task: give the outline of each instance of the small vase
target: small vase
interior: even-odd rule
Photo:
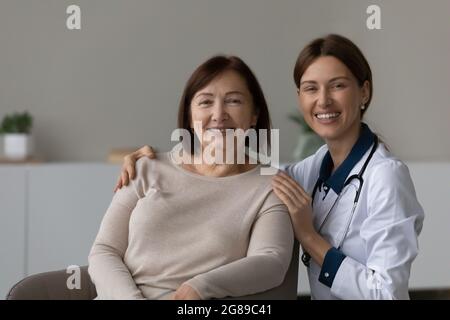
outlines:
[[[30,134],[18,133],[9,133],[4,135],[4,154],[8,159],[15,160],[24,160],[30,156],[32,152],[32,143]]]

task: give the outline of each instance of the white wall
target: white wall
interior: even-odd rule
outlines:
[[[450,136],[449,120],[450,54],[450,2],[446,0],[399,0],[395,1],[349,0],[282,0],[184,0],[43,0],[39,1],[17,0],[1,0],[0,6],[0,117],[14,110],[29,109],[35,116],[35,139],[40,154],[51,161],[103,161],[111,147],[138,146],[148,143],[163,149],[170,148],[170,132],[175,126],[178,100],[186,80],[195,67],[209,56],[218,53],[237,54],[246,60],[258,76],[269,101],[274,124],[281,129],[281,161],[288,162],[296,142],[297,127],[287,119],[287,114],[296,110],[295,88],[292,79],[292,69],[299,50],[311,39],[330,32],[340,33],[353,39],[364,51],[373,68],[375,95],[366,119],[377,132],[381,133],[396,154],[405,160],[450,160],[450,139],[441,139]],[[77,31],[66,30],[66,9],[69,4],[77,4],[81,6],[82,29]],[[369,4],[379,4],[381,8],[382,30],[369,31],[366,27],[366,9]]]

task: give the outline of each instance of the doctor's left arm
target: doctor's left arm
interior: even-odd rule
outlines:
[[[329,261],[337,260],[338,268],[331,285],[331,291],[334,296],[343,299],[409,299],[408,290],[408,284],[411,266],[418,253],[418,236],[421,230],[424,216],[423,210],[417,200],[413,184],[407,167],[399,161],[391,161],[374,167],[371,171],[371,176],[367,178],[368,187],[367,194],[367,201],[361,204],[367,206],[367,217],[362,224],[360,234],[365,245],[367,260],[364,264],[351,257],[351,253],[347,256],[336,249],[332,249],[326,256],[324,265]]]
[[[103,299],[124,299],[128,300],[141,299],[145,299],[142,293],[136,285],[129,270],[123,260],[128,244],[128,232],[130,216],[140,196],[135,185],[140,183],[139,178],[128,186],[122,188],[115,193],[111,203],[103,219],[98,233],[89,255],[89,274],[96,287],[98,298]]]

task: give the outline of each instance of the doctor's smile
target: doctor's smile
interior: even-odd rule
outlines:
[[[317,113],[315,114],[316,118],[322,120],[321,122],[323,123],[327,123],[327,122],[323,120],[333,120],[337,118],[342,113],[338,112],[334,112],[336,113]]]

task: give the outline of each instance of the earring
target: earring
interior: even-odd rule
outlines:
[[[365,108],[366,108],[364,104],[361,105],[361,110],[365,110]]]

